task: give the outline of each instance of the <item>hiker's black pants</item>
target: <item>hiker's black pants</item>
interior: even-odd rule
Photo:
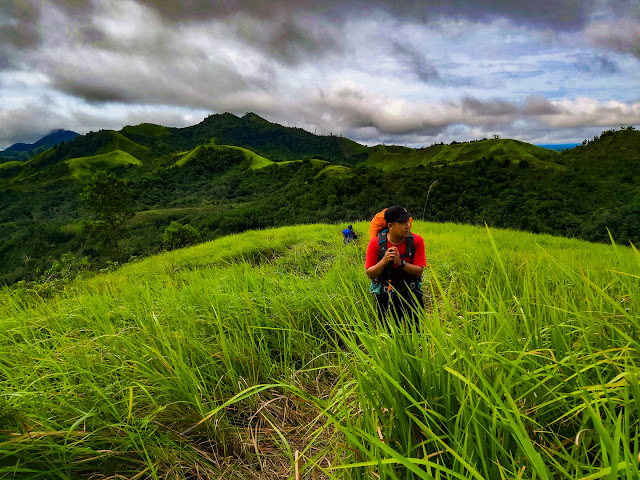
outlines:
[[[376,294],[378,318],[382,319],[387,318],[399,321],[405,317],[416,322],[420,311],[424,308],[422,291],[419,289],[412,289],[408,288],[403,290],[393,290],[387,293]]]

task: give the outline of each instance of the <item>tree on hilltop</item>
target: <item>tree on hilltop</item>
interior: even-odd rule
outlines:
[[[135,214],[130,207],[131,193],[126,187],[125,182],[114,174],[103,171],[97,171],[89,180],[80,195],[80,199],[83,205],[94,214],[92,220],[83,222],[83,232],[103,247],[105,253],[119,259],[120,253],[118,245],[118,241],[122,238],[125,222]]]

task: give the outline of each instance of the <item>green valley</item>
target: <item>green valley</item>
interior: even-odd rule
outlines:
[[[607,132],[571,150],[557,152],[514,140],[495,138],[415,149],[384,145],[369,147],[342,137],[314,135],[299,128],[279,126],[250,113],[240,118],[231,114],[212,115],[193,127],[175,128],[149,124],[128,126],[119,131],[92,132],[52,147],[25,161],[11,161],[0,164],[0,252],[4,260],[0,266],[0,283],[36,280],[66,253],[86,260],[96,269],[115,261],[119,263],[156,253],[162,249],[163,230],[172,222],[193,226],[204,241],[251,229],[306,223],[365,220],[390,204],[403,204],[419,219],[510,228],[601,242],[638,243],[640,232],[640,133],[630,127]],[[106,252],[100,244],[81,233],[91,215],[78,198],[91,176],[104,169],[126,182],[134,215],[125,226],[116,251]]]

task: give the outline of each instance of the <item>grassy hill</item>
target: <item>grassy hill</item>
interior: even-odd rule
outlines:
[[[192,150],[185,152],[178,153],[179,158],[175,163],[176,166],[182,166],[199,155],[203,149],[221,151],[230,150],[234,150],[242,152],[249,163],[248,169],[256,170],[276,163],[247,149],[240,147],[221,145],[202,145],[204,146],[199,146]]]
[[[13,478],[56,479],[120,476],[130,478],[296,478],[341,478],[457,479],[536,478],[543,479],[638,478],[640,322],[640,255],[631,248],[592,244],[544,235],[415,221],[413,230],[425,238],[429,267],[424,277],[425,309],[416,326],[381,323],[376,319],[363,269],[364,244],[341,246],[341,225],[309,225],[248,232],[136,262],[111,272],[76,280],[45,299],[28,289],[0,291],[0,421],[0,472]],[[355,231],[366,232],[367,223],[354,223]]]
[[[587,173],[604,178],[622,185],[640,185],[640,132],[629,129],[618,131],[609,130],[604,132],[586,144],[563,153],[558,159],[576,171]]]
[[[134,157],[141,159],[148,159],[152,153],[148,147],[141,145],[135,142],[118,132],[109,131],[111,139],[96,150],[96,154],[100,155],[117,151],[122,151],[127,153]]]
[[[5,171],[9,171],[13,169],[18,169],[22,166],[22,161],[16,160],[14,161],[7,161],[3,163],[0,163],[0,172]]]
[[[334,177],[345,178],[354,175],[353,169],[345,166],[339,165],[329,165],[316,175],[316,179],[317,178],[322,175],[325,175]]]
[[[126,164],[140,165],[144,162],[149,162],[151,155],[150,149],[131,140],[118,132],[106,130],[76,138],[72,141],[52,147],[22,163],[19,169],[14,169],[8,174],[4,175],[4,181],[0,177],[0,188],[10,188],[16,185],[33,189],[37,189],[53,182],[59,182],[69,179],[69,166],[72,170],[72,178],[78,180],[85,175],[77,175],[80,165],[98,164],[107,169],[119,167]]]
[[[143,164],[140,160],[128,153],[118,149],[104,154],[87,157],[74,158],[66,161],[73,177],[77,179],[87,178],[98,170],[109,170],[119,166],[128,165],[139,165]]]
[[[490,139],[463,143],[454,143],[450,145],[435,145],[425,148],[417,149],[395,146],[377,146],[373,148],[373,152],[363,164],[375,167],[385,171],[391,171],[403,168],[415,168],[420,165],[439,164],[449,164],[463,162],[470,162],[485,157],[491,157],[497,160],[502,161],[507,159],[516,163],[525,160],[541,167],[558,168],[556,164],[552,163],[557,152],[512,139]]]

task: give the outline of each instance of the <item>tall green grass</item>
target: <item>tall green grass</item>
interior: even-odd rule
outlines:
[[[354,309],[339,330],[349,356],[345,363],[353,380],[351,396],[345,397],[344,411],[334,420],[358,455],[348,467],[351,478],[371,478],[372,474],[385,478],[638,478],[640,393],[638,385],[639,348],[638,327],[638,252],[614,247],[606,249],[590,246],[564,251],[564,241],[522,249],[508,239],[506,248],[487,233],[488,243],[467,253],[476,267],[445,274],[433,265],[428,288],[431,304],[417,325],[374,325],[369,315]],[[335,318],[347,307],[343,305],[326,318]]]
[[[630,247],[599,245],[521,233],[417,222],[413,229],[425,237],[429,262],[424,284],[426,308],[415,325],[380,322],[376,317],[363,269],[365,243],[343,247],[338,226],[314,225],[244,233],[181,251],[166,253],[69,287],[58,296],[47,300],[7,290],[0,293],[0,385],[0,475],[22,478],[289,478],[297,468],[305,478],[638,478],[640,393],[638,383],[638,325],[640,254]],[[366,231],[366,223],[358,223],[355,230]]]

